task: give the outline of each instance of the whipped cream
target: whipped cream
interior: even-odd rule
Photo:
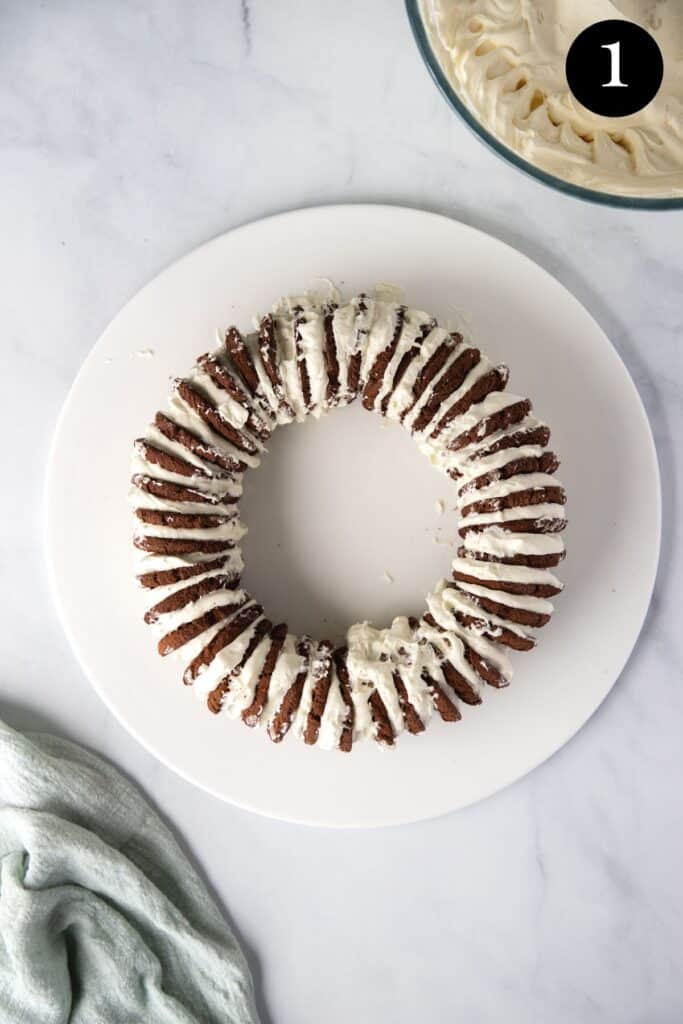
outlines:
[[[530,163],[575,185],[618,195],[654,198],[683,197],[683,4],[678,0],[507,0],[422,0],[422,14],[435,52],[449,80],[469,109],[493,135]],[[663,84],[654,100],[635,115],[621,118],[602,117],[584,108],[570,92],[565,75],[565,60],[572,42],[586,27],[608,18],[634,21],[652,34],[662,50],[665,68]]]

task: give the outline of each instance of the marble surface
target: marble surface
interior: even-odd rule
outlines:
[[[667,1024],[682,1019],[683,823],[679,785],[683,770],[683,654],[680,625],[683,567],[676,527],[681,471],[681,309],[683,213],[637,213],[589,206],[546,190],[491,156],[449,112],[419,61],[400,0],[308,0],[121,0],[118,4],[0,0],[0,166],[3,339],[0,348],[3,506],[0,605],[0,713],[16,726],[53,730],[102,751],[139,782],[175,827],[232,919],[252,962],[264,1024],[361,1021],[587,1022]],[[664,477],[664,548],[655,599],[638,647],[608,700],[575,740],[534,774],[481,805],[430,823],[385,831],[334,832],[288,826],[233,809],[194,789],[154,761],[110,716],[82,675],[58,624],[47,584],[42,545],[42,488],[50,437],[66,391],[89,347],[124,302],[165,265],[208,237],[264,214],[303,205],[347,200],[391,201],[444,212],[502,237],[543,264],[574,292],[606,329],[637,382],[653,426]]]

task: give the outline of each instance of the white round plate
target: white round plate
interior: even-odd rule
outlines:
[[[48,552],[56,597],[66,631],[86,674],[115,716],[168,767],[224,800],[276,818],[318,825],[365,826],[404,823],[439,815],[477,801],[525,774],[562,746],[586,721],[616,681],[638,636],[653,589],[660,541],[660,489],[655,448],[642,404],[624,365],[595,321],[559,283],[526,257],[492,237],[446,218],[401,207],[358,205],[304,209],[250,224],[213,240],[177,262],[144,288],[115,318],[85,361],[67,400],[57,429],[48,476]],[[391,752],[360,743],[349,756],[308,748],[291,735],[280,745],[271,744],[263,732],[209,713],[180,682],[181,665],[157,656],[152,632],[141,622],[142,600],[133,580],[132,521],[127,501],[130,444],[164,402],[170,377],[187,372],[197,355],[215,345],[215,329],[234,323],[245,328],[279,296],[319,285],[321,276],[332,279],[347,295],[385,281],[403,287],[406,301],[446,320],[463,319],[486,354],[510,365],[512,391],[532,398],[538,415],[550,423],[569,500],[568,557],[559,570],[566,587],[534,653],[514,657],[516,676],[507,691],[490,691],[482,707],[466,710],[457,726],[433,721],[421,737],[403,736]],[[245,544],[246,582],[272,615],[321,636],[363,617],[384,625],[395,613],[421,613],[424,596],[438,578],[448,575],[456,537],[452,483],[432,469],[403,431],[353,406],[318,421],[276,432],[260,470],[246,478],[243,518],[251,530]]]

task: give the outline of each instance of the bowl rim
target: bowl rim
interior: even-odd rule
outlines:
[[[461,117],[467,125],[481,141],[509,164],[538,181],[570,196],[605,206],[641,210],[670,210],[683,209],[683,197],[651,197],[621,196],[576,185],[541,169],[522,157],[491,133],[471,112],[460,98],[448,79],[431,44],[422,14],[420,0],[405,0],[406,12],[418,50],[433,80],[446,101]]]

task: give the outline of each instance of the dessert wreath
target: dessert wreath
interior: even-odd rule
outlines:
[[[145,619],[159,633],[158,650],[163,657],[177,651],[184,663],[183,679],[211,709],[251,725],[264,724],[271,739],[279,743],[290,730],[307,743],[347,751],[364,736],[390,747],[401,732],[420,733],[434,711],[448,723],[461,719],[461,706],[480,704],[485,687],[505,687],[512,676],[507,650],[528,651],[536,645],[532,631],[547,624],[554,609],[550,601],[563,587],[550,570],[564,557],[565,492],[553,475],[560,462],[548,448],[550,429],[532,415],[530,400],[507,393],[508,368],[494,365],[460,334],[443,329],[428,313],[406,307],[379,291],[345,301],[308,294],[281,300],[248,337],[231,326],[217,351],[200,357],[188,376],[174,381],[167,412],[160,412],[134,447],[132,485],[138,582],[150,596]],[[384,630],[365,622],[350,626],[343,646],[288,632],[287,624],[270,622],[260,602],[241,589],[243,528],[238,507],[243,473],[259,465],[259,455],[275,427],[314,416],[360,398],[363,407],[403,424],[432,464],[455,481],[460,543],[451,578],[437,583],[420,618],[399,616]]]

